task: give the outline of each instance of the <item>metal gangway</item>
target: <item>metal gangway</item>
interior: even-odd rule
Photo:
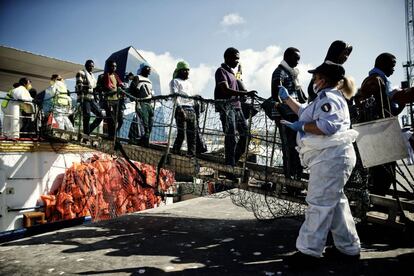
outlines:
[[[155,96],[150,100],[139,100],[125,93],[125,97],[120,98],[122,125],[118,125],[119,121],[115,120],[116,136],[110,138],[105,134],[107,127],[106,117],[98,128],[90,135],[83,134],[82,121],[82,111],[79,105],[74,105],[72,116],[74,129],[70,131],[60,126],[50,125],[50,117],[42,113],[42,106],[39,107],[33,120],[36,125],[36,133],[52,143],[66,143],[77,144],[104,153],[172,170],[179,176],[201,179],[201,187],[200,195],[207,193],[203,185],[207,183],[222,187],[227,190],[235,203],[253,211],[257,218],[266,219],[278,217],[295,216],[302,214],[306,206],[305,200],[308,175],[305,168],[300,178],[285,177],[283,167],[283,156],[279,134],[275,121],[268,118],[262,104],[265,99],[258,97],[246,98],[243,102],[248,128],[248,135],[245,153],[236,166],[224,165],[224,137],[219,116],[215,107],[217,101],[195,97],[191,98],[199,108],[197,117],[198,131],[207,146],[207,152],[190,156],[186,154],[186,141],[180,152],[172,152],[171,147],[174,142],[177,132],[175,116],[178,95]],[[355,217],[360,220],[368,220],[395,225],[404,225],[408,213],[414,213],[414,190],[412,173],[403,160],[398,167],[396,181],[400,189],[389,192],[390,196],[380,196],[369,193],[369,174],[359,163],[346,187],[346,191]],[[154,120],[149,146],[131,144],[128,134],[133,124],[140,124],[135,111],[140,102],[149,102],[154,110]],[[383,206],[387,209],[385,217],[370,214],[371,205]],[[193,182],[193,186],[200,185],[200,182]],[[53,106],[50,111],[53,115]]]

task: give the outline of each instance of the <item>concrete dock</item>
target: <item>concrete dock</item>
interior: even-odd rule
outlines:
[[[0,245],[0,275],[269,275],[413,275],[414,249],[414,231],[389,228],[385,226],[369,224],[357,225],[363,248],[360,261],[351,263],[339,262],[326,262],[312,271],[293,271],[283,259],[295,251],[295,242],[303,218],[287,218],[264,221],[257,220],[252,213],[233,204],[230,198],[213,196],[197,198],[109,220],[59,230],[4,243]]]

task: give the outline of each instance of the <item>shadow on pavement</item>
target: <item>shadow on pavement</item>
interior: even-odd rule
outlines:
[[[124,274],[129,275],[272,275],[405,275],[404,272],[411,269],[414,258],[414,242],[410,233],[405,233],[378,225],[359,225],[358,230],[363,246],[362,259],[354,263],[337,262],[325,263],[313,271],[292,272],[283,259],[295,250],[295,241],[302,221],[291,219],[279,219],[270,221],[205,219],[176,217],[164,213],[159,215],[149,214],[136,214],[124,216],[110,221],[104,221],[79,227],[66,229],[21,240],[2,244],[0,249],[13,249],[0,252],[0,272],[4,275],[27,272],[32,275],[40,275],[50,267],[58,267],[62,271],[76,275]]]

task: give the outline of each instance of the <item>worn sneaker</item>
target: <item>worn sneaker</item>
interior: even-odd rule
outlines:
[[[318,267],[321,263],[321,258],[319,258],[309,255],[303,253],[299,251],[298,251],[291,255],[286,258],[286,260],[288,265],[290,269],[295,270],[307,270],[312,269]]]
[[[325,248],[325,252],[323,254],[325,260],[340,261],[358,261],[360,258],[360,254],[355,255],[351,255],[343,253],[336,248],[335,246],[333,246]]]

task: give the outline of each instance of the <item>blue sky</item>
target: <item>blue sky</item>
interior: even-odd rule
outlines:
[[[192,68],[190,77],[198,93],[205,97],[211,97],[214,85],[214,71],[221,64],[224,50],[231,45],[241,50],[241,60],[244,70],[244,79],[248,88],[258,90],[262,97],[270,96],[270,79],[272,71],[277,67],[286,48],[292,46],[300,48],[302,56],[300,67],[302,84],[306,87],[311,76],[305,71],[321,63],[331,42],[339,38],[354,45],[354,50],[345,66],[348,75],[353,76],[358,87],[373,66],[375,57],[382,52],[392,52],[397,58],[396,72],[390,78],[394,86],[398,86],[405,77],[402,63],[406,62],[406,40],[404,0],[257,0],[211,0],[207,1],[175,0],[125,0],[121,1],[95,0],[39,0],[35,1],[13,0],[0,0],[0,44],[82,64],[87,59],[94,59],[97,66],[103,67],[104,62],[111,53],[131,45],[138,49],[160,74],[163,95],[168,92],[167,86],[176,62],[183,59],[189,62]]]

